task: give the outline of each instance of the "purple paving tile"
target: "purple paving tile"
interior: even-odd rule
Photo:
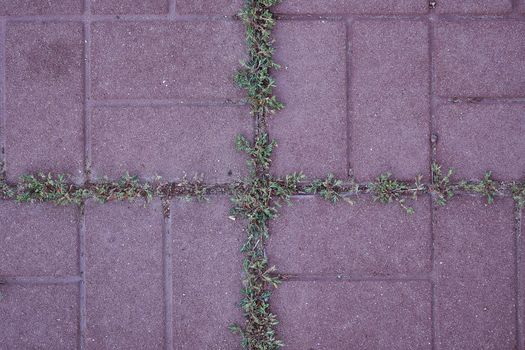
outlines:
[[[274,172],[281,175],[294,171],[303,171],[308,177],[321,177],[330,172],[342,177],[347,175],[346,142],[346,81],[345,26],[341,23],[318,21],[281,21],[274,32],[277,43],[276,60],[283,68],[275,74],[277,85],[276,94],[287,107],[270,121],[270,136],[279,142],[272,161]]]
[[[437,321],[436,328],[438,349],[517,349],[516,338],[516,303],[514,209],[512,199],[499,199],[492,207],[484,205],[482,199],[459,197],[443,208],[439,208],[435,214],[436,222],[434,226],[435,240],[435,263],[437,275],[436,299]]]
[[[431,349],[431,288],[429,282],[309,282],[286,282],[274,294],[272,300],[273,310],[281,321],[279,333],[289,350],[317,349],[322,350],[347,349],[380,350]]]
[[[239,60],[244,58],[244,31],[241,23],[230,21],[158,22],[154,23],[142,22],[117,23],[113,22],[99,22],[92,25],[92,80],[93,98],[98,99],[129,99],[133,98],[152,99],[222,100],[230,98],[244,98],[243,90],[237,88],[233,82],[233,76],[239,66]]]
[[[351,117],[351,149],[350,162],[357,180],[371,180],[381,173],[388,171],[398,178],[410,180],[419,174],[428,175],[429,169],[429,75],[428,31],[426,23],[411,21],[360,21],[353,24],[351,91],[352,112]]]
[[[487,170],[492,171],[495,178],[506,180],[515,180],[525,177],[525,137],[525,106],[520,104],[484,105],[446,105],[439,108],[435,119],[438,138],[437,156],[438,162],[446,168],[455,168],[457,179],[481,179]]]
[[[525,61],[523,57],[525,53],[525,23],[520,21],[507,21],[503,20],[493,21],[485,21],[449,22],[440,22],[435,29],[435,59],[437,86],[437,94],[444,96],[474,96],[513,97],[525,95]]]
[[[60,15],[81,14],[83,10],[83,0],[48,0],[44,1],[40,0],[0,0],[0,16],[10,16],[33,15]]]
[[[253,131],[253,121],[247,108],[231,107],[194,107],[152,108],[145,107],[135,108],[95,108],[92,115],[93,129],[93,173],[95,177],[109,176],[113,178],[121,176],[125,171],[148,178],[159,175],[168,180],[181,179],[186,172],[190,178],[196,174],[204,174],[206,181],[227,182],[246,174],[246,156],[235,150],[234,141],[237,134],[241,133],[251,138]]]
[[[79,313],[79,290],[78,285],[43,285],[35,286],[13,285],[0,285],[0,292],[2,296],[0,302],[0,330],[0,349],[13,350],[38,349],[52,349],[63,350],[76,349],[78,345]]]
[[[163,347],[164,339],[164,320],[163,263],[163,214],[160,202],[153,202],[144,207],[144,203],[112,203],[103,205],[89,202],[86,209],[86,279],[87,321],[86,349],[159,349]]]
[[[176,0],[176,15],[223,15],[228,16],[235,15],[240,12],[244,5],[243,0]]]
[[[124,14],[167,14],[169,10],[168,0],[148,0],[144,1],[128,0],[91,0],[91,6],[93,14],[113,14],[117,15]]]
[[[245,235],[243,222],[233,222],[227,218],[231,205],[227,197],[218,197],[207,203],[187,202],[180,200],[173,201],[171,205],[173,245],[173,309],[174,321],[174,349],[209,349],[226,350],[241,349],[239,338],[228,330],[228,324],[244,322],[239,306],[241,285],[242,257],[240,251]]]
[[[375,0],[370,0],[366,1],[356,0],[333,0],[326,2],[315,0],[297,0],[293,1],[284,1],[276,9],[277,13],[296,14],[407,14],[416,13],[421,14],[427,12],[429,7],[428,1],[420,0],[387,1]]]
[[[409,215],[398,205],[383,205],[372,201],[368,196],[360,198],[354,206],[344,202],[334,205],[317,197],[298,197],[292,206],[281,209],[282,213],[271,225],[271,238],[268,245],[268,251],[271,262],[283,273],[330,274],[367,274],[377,276],[384,275],[428,272],[431,268],[430,204],[428,199],[422,198],[414,203],[415,215]]]
[[[82,25],[78,23],[46,23],[42,24],[12,23],[7,25],[6,42],[6,109],[7,115],[5,140],[6,144],[6,156],[7,176],[9,180],[17,180],[21,174],[38,171],[66,172],[72,175],[75,181],[81,181],[83,162],[83,99],[82,58],[83,42]]]
[[[0,201],[0,276],[68,276],[77,275],[79,271],[78,236],[78,210],[75,206],[65,207],[58,207],[48,204],[18,204],[13,201]]]
[[[439,13],[456,13],[461,14],[465,13],[474,14],[501,14],[510,12],[512,9],[512,0],[464,0],[460,1],[454,0],[439,0],[434,10]]]

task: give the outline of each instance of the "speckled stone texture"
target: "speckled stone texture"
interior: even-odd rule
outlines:
[[[435,238],[435,267],[437,275],[436,294],[436,339],[440,349],[516,349],[516,302],[515,240],[513,203],[511,199],[499,199],[491,206],[486,206],[481,200],[460,197],[452,201],[444,208],[439,208],[436,213],[436,222],[434,226]]]
[[[481,21],[451,22],[444,21],[437,24],[435,30],[435,56],[437,87],[437,94],[447,96],[453,96],[510,97],[525,96],[525,61],[523,57],[525,53],[525,23],[521,21],[507,21],[503,20],[495,21]]]
[[[172,202],[171,234],[173,245],[173,325],[174,349],[207,349],[228,350],[241,349],[239,338],[228,330],[227,325],[234,323],[243,324],[243,319],[238,304],[240,300],[241,277],[242,256],[239,250],[244,241],[244,223],[228,220],[228,213],[231,206],[227,197],[218,197],[207,203],[176,200]]]
[[[411,217],[407,215],[403,208],[394,205],[386,207],[379,203],[373,203],[370,197],[363,197],[353,206],[345,202],[341,202],[335,206],[317,197],[308,196],[294,199],[294,207],[284,207],[281,214],[271,225],[272,234],[268,247],[269,258],[283,273],[302,274],[333,274],[386,276],[394,274],[419,273],[430,272],[431,265],[430,201],[425,197],[412,204],[417,213]]]
[[[438,0],[435,9],[436,12],[446,14],[502,14],[509,13],[512,9],[512,0],[463,0],[459,1],[455,0]]]
[[[240,11],[244,5],[244,0],[177,0],[175,10],[177,15],[216,15],[233,16],[240,12]]]
[[[5,146],[7,174],[8,179],[15,181],[24,173],[39,171],[68,172],[78,182],[82,180],[83,158],[83,84],[82,73],[83,69],[82,58],[83,42],[82,25],[78,23],[21,23],[8,23],[6,35],[6,119]]]
[[[352,47],[352,66],[350,82],[352,109],[350,126],[351,130],[350,164],[358,181],[372,180],[381,173],[388,171],[398,178],[411,180],[419,174],[429,175],[429,71],[428,30],[425,22],[413,21],[358,21],[352,25],[353,36]]]
[[[4,277],[13,276],[70,276],[77,275],[79,271],[79,257],[78,246],[79,234],[78,230],[79,210],[74,207],[55,207],[49,204],[18,204],[12,201],[0,201],[0,244],[1,248],[0,261],[0,276]]]
[[[78,348],[79,310],[79,290],[78,285],[40,285],[30,286],[13,284],[11,285],[0,285],[0,292],[2,296],[0,303],[0,330],[0,349],[47,349],[68,350]]]
[[[341,281],[337,282],[313,282],[296,281],[284,283],[275,293],[272,300],[275,312],[281,321],[281,325],[277,327],[289,350],[317,349],[321,350],[346,349],[384,350],[431,349],[431,286],[429,282],[422,281],[414,282]]]
[[[83,9],[83,0],[4,0],[0,0],[0,16],[12,16],[35,15],[64,15],[81,14]]]
[[[145,207],[143,203],[121,203],[101,204],[89,202],[86,211],[85,223],[86,227],[86,306],[87,321],[86,349],[161,349],[164,343],[164,321],[163,234],[163,214],[160,202],[154,202]]]
[[[428,12],[428,1],[422,0],[407,0],[395,1],[369,0],[365,1],[357,0],[332,0],[328,1],[308,0],[294,0],[292,1],[284,1],[277,8],[277,13],[298,14],[422,14]]]
[[[446,105],[439,108],[436,117],[436,132],[438,136],[437,159],[445,168],[454,168],[456,173],[456,179],[481,179],[486,171],[491,170],[496,179],[508,180],[525,178],[525,159],[524,155],[525,145],[525,104],[475,105],[462,105]]]
[[[270,121],[270,135],[279,142],[272,161],[274,173],[281,175],[295,171],[303,171],[307,176],[316,177],[324,176],[329,172],[341,177],[347,175],[347,129],[346,99],[345,26],[341,23],[322,21],[281,21],[275,32],[277,50],[275,59],[283,68],[274,74],[278,85],[274,92],[287,107]]]
[[[141,1],[131,0],[91,0],[91,5],[92,13],[97,14],[112,14],[116,15],[127,14],[166,14],[169,10],[169,0],[145,0]]]
[[[239,60],[244,59],[244,31],[241,23],[230,21],[189,21],[152,23],[144,22],[97,22],[92,25],[92,95],[94,99],[182,99],[195,101],[239,99],[244,96],[243,91],[237,88],[233,82],[233,75],[237,69]]]
[[[253,139],[253,124],[249,117],[249,109],[238,107],[197,107],[182,106],[178,107],[95,108],[92,115],[93,131],[92,148],[93,158],[92,171],[95,178],[106,176],[117,179],[126,171],[151,179],[158,175],[168,180],[182,179],[185,174],[190,178],[204,173],[206,182],[231,182],[247,174],[245,155],[235,149],[235,138],[237,134],[244,134],[248,139]]]

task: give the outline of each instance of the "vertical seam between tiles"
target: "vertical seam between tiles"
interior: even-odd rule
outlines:
[[[1,90],[0,101],[0,178],[5,177],[6,175],[6,135],[7,117],[6,113],[7,95],[6,91],[7,87],[6,76],[7,56],[6,43],[7,39],[6,26],[6,21],[0,21],[0,86]]]
[[[81,279],[79,283],[79,301],[80,309],[79,332],[79,349],[82,350],[86,349],[85,343],[87,327],[86,311],[87,313],[86,298],[86,280],[85,276],[86,268],[86,232],[85,209],[85,202],[80,205],[79,209],[80,213],[78,230],[79,238],[79,270]]]
[[[522,329],[523,329],[525,312],[525,305],[523,305],[523,294],[522,289],[524,281],[521,278],[522,266],[520,269],[520,263],[523,256],[523,251],[521,251],[521,244],[522,224],[522,211],[514,201],[515,207],[515,273],[516,283],[515,287],[516,309],[516,343],[519,349],[525,349],[525,341]]]
[[[174,345],[173,342],[173,270],[172,257],[173,253],[172,234],[172,225],[173,217],[172,219],[171,201],[167,200],[163,204],[163,214],[166,210],[168,214],[163,217],[163,246],[164,259],[163,263],[164,285],[165,323],[165,328],[164,332],[165,336],[165,350],[172,350]]]
[[[352,122],[354,114],[351,95],[351,83],[353,78],[352,63],[352,51],[353,47],[351,41],[353,38],[353,29],[352,31],[353,21],[348,19],[344,21],[346,33],[345,34],[346,41],[345,46],[345,53],[346,57],[345,64],[345,68],[346,77],[345,75],[346,87],[346,157],[346,175],[353,178],[354,174],[353,165],[351,160],[352,158]]]
[[[91,141],[92,134],[91,123],[91,105],[90,101],[91,95],[91,63],[90,59],[91,53],[91,0],[84,0],[84,19],[83,23],[84,39],[84,51],[83,55],[84,63],[84,95],[83,118],[84,140],[84,177],[87,182],[91,182],[91,166],[92,162]]]
[[[168,16],[171,17],[175,18],[177,16],[176,9],[176,0],[169,0],[168,7]]]
[[[430,145],[429,155],[430,180],[433,184],[432,165],[436,160],[436,143],[437,139],[434,138],[434,133],[435,127],[434,123],[435,105],[435,82],[434,59],[434,31],[433,20],[429,16],[427,23],[428,39],[429,80],[429,96],[428,100],[429,104],[429,139],[428,141]],[[436,340],[437,336],[436,331],[436,318],[437,314],[436,295],[435,258],[435,235],[434,231],[435,221],[435,206],[432,194],[429,199],[430,201],[430,222],[431,248],[430,252],[431,258],[431,272],[434,277],[432,282],[431,309],[431,349],[436,349]]]

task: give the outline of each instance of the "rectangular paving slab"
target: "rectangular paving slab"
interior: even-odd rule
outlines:
[[[228,330],[228,325],[235,323],[244,324],[239,304],[240,300],[242,258],[240,249],[244,241],[244,223],[227,219],[231,205],[227,197],[217,197],[207,202],[187,202],[180,200],[173,201],[171,207],[172,218],[171,231],[173,246],[172,258],[173,266],[173,324],[174,349],[209,349],[226,350],[241,349],[239,337]]]
[[[352,61],[350,84],[352,109],[350,123],[351,133],[350,164],[358,181],[372,180],[381,173],[389,171],[396,177],[408,180],[419,174],[428,175],[429,171],[429,76],[428,30],[426,23],[417,21],[359,21],[353,24],[351,41]]]
[[[79,212],[78,208],[73,206],[67,207],[58,207],[48,204],[18,204],[13,201],[0,201],[0,246],[2,247],[0,257],[0,276],[4,277],[13,276],[70,276],[77,275],[79,271],[79,234],[78,230]]]
[[[523,58],[525,50],[525,23],[521,21],[488,20],[484,21],[440,22],[435,27],[435,59],[437,86],[437,94],[450,97],[454,96],[511,97],[521,97],[525,95],[525,62]]]
[[[361,282],[296,281],[284,283],[274,294],[272,300],[273,310],[282,322],[278,328],[287,349],[294,350],[316,349],[323,350],[346,349],[385,350],[431,349],[431,287],[429,282],[401,282],[369,281]]]
[[[244,32],[241,23],[230,21],[203,21],[183,22],[128,22],[124,23],[110,22],[97,22],[92,25],[92,43],[91,47],[92,61],[92,95],[94,99],[175,99],[200,100],[216,100],[239,99],[244,97],[242,90],[237,88],[233,82],[233,76],[239,66],[239,60],[244,59]]]
[[[402,0],[398,1],[386,0],[369,0],[365,1],[357,0],[332,0],[328,1],[310,0],[293,0],[289,1],[283,1],[281,5],[277,6],[276,12],[280,13],[295,14],[387,14],[418,14],[427,13],[429,6],[428,1],[422,0]]]
[[[177,0],[175,4],[175,10],[177,15],[223,15],[228,16],[236,15],[242,9],[244,4],[243,0]]]
[[[438,0],[435,9],[436,13],[447,14],[451,13],[454,14],[502,14],[511,12],[512,8],[512,0],[464,0],[460,1],[454,0]]]
[[[302,171],[309,177],[323,177],[329,172],[341,177],[347,175],[347,143],[346,80],[345,25],[340,23],[321,21],[280,21],[275,33],[277,51],[275,60],[283,67],[274,74],[277,82],[276,95],[287,107],[273,118],[269,124],[271,138],[277,139],[278,147],[273,154],[272,169],[277,174],[282,175],[295,171]]]
[[[92,202],[87,203],[85,222],[86,228],[86,312],[87,318],[86,349],[162,348],[164,343],[164,324],[165,318],[163,280],[163,215],[160,202],[156,201],[145,207],[142,202],[133,203],[117,202],[104,205]]]
[[[436,222],[434,226],[435,240],[435,264],[437,276],[436,295],[436,328],[438,349],[516,349],[516,293],[514,211],[512,199],[498,199],[493,206],[485,206],[479,198],[468,198],[462,197],[453,199],[446,207],[438,209],[435,215]]]
[[[438,136],[437,153],[437,161],[446,168],[455,168],[457,179],[481,179],[487,170],[492,171],[495,178],[502,180],[520,179],[525,177],[525,158],[523,154],[525,147],[525,105],[519,104],[479,105],[463,104],[445,105],[440,107],[435,118],[436,132]]]
[[[59,23],[11,23],[7,24],[6,43],[6,131],[5,135],[7,178],[15,182],[22,173],[39,171],[68,172],[77,181],[82,181],[84,148],[83,137],[83,66],[82,61],[83,39],[82,24],[69,22]]]
[[[8,350],[45,349],[69,350],[78,348],[79,322],[79,284],[59,285],[11,285],[0,285],[0,313],[3,317],[0,317],[0,348]]]
[[[303,274],[332,274],[384,276],[394,274],[419,273],[429,272],[431,268],[430,202],[428,198],[422,198],[414,203],[415,215],[408,215],[400,206],[375,203],[367,196],[358,198],[356,204],[352,206],[344,201],[334,205],[318,197],[307,197],[294,199],[294,206],[283,208],[279,217],[271,222],[271,238],[268,244],[268,253],[271,261],[282,273]]]
[[[48,0],[44,1],[40,0],[0,0],[0,16],[12,16],[35,15],[62,15],[81,14],[83,10],[83,0]]]
[[[97,14],[110,14],[114,15],[127,14],[166,14],[169,10],[169,0],[147,0],[143,1],[129,0],[91,0],[91,5],[92,13]]]
[[[93,130],[92,135],[93,176],[100,178],[105,175],[115,179],[127,171],[150,179],[158,175],[169,180],[181,179],[186,173],[190,179],[197,174],[206,174],[206,182],[230,182],[247,174],[246,155],[235,150],[235,137],[239,134],[244,134],[248,139],[253,139],[253,123],[248,108],[232,107],[196,107],[183,106],[177,107],[96,108],[92,115]]]

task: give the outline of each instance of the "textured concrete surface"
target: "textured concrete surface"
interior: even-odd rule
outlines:
[[[253,123],[248,117],[250,109],[238,107],[177,107],[94,108],[92,116],[93,140],[92,146],[93,162],[92,168],[94,177],[109,176],[116,179],[126,171],[152,180],[157,174],[168,180],[181,179],[186,173],[190,179],[197,174],[204,174],[206,182],[231,182],[247,174],[244,155],[234,149],[234,141],[237,134],[242,134],[251,139],[253,138]]]
[[[427,182],[432,160],[456,169],[455,179],[479,179],[490,169],[498,181],[525,181],[525,1],[501,0],[429,1],[285,0],[275,9],[280,18],[274,32],[277,62],[283,67],[276,73],[276,94],[287,108],[268,119],[270,136],[278,141],[270,171],[277,176],[302,170],[310,179],[332,173],[366,182],[387,171],[406,181],[421,173]],[[252,138],[255,131],[242,91],[233,84],[233,75],[245,57],[244,27],[233,15],[240,10],[243,0],[17,0],[0,0],[0,175],[13,182],[22,174],[39,170],[70,174],[77,183],[120,177],[126,170],[150,181],[156,174],[170,180],[202,173],[207,184],[230,183],[247,174],[244,155],[233,149],[236,133]],[[270,225],[271,238],[266,249],[271,264],[288,277],[271,298],[271,310],[279,317],[278,336],[292,350],[432,350],[525,350],[525,220],[517,214],[511,198],[498,198],[491,207],[481,197],[457,195],[443,208],[433,207],[427,195],[412,203],[416,213],[410,217],[399,205],[382,205],[361,194],[353,206],[346,203],[330,204],[314,196],[297,196]],[[226,196],[213,196],[206,202],[188,202],[176,198],[164,203],[88,203],[82,208],[0,201],[0,349],[18,350],[37,349],[182,349],[241,350],[240,338],[229,333],[228,324],[243,321],[239,305],[242,282],[242,256],[239,250],[246,236],[245,222],[228,218],[231,205]]]

